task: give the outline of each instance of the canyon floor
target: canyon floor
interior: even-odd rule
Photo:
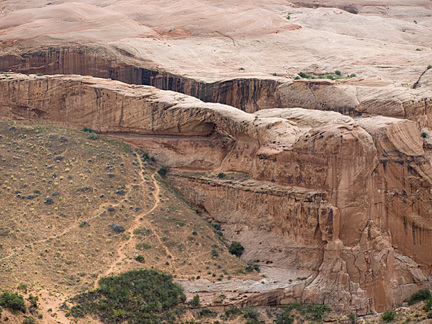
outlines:
[[[198,293],[201,307],[186,309],[181,321],[224,322],[276,322],[285,307],[293,307],[285,322],[352,322],[355,315],[363,322],[383,322],[380,313],[397,308],[395,320],[403,323],[425,321],[429,310],[423,311],[424,302],[408,308],[406,302],[416,291],[432,289],[432,121],[432,3],[425,0],[292,1],[136,0],[0,0],[0,99],[0,288],[39,296],[41,323],[71,323],[72,297],[96,293],[100,278],[142,268],[159,269],[168,273],[183,287],[187,303]],[[260,315],[221,316],[233,305],[257,307]],[[333,312],[315,318],[294,302],[309,305],[328,305]],[[239,259],[227,251],[232,242],[239,242],[245,250]],[[2,316],[18,323],[24,318],[5,309]],[[82,323],[102,320],[88,316]],[[207,310],[206,305],[218,312],[217,316]],[[204,309],[209,317],[197,316]]]

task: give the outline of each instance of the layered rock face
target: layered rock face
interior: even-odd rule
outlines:
[[[187,200],[221,224],[225,238],[241,242],[245,249],[245,260],[287,271],[291,269],[313,271],[299,291],[287,288],[275,297],[278,303],[288,302],[291,297],[302,301],[327,303],[335,310],[365,314],[375,310],[380,311],[399,304],[417,289],[428,285],[432,260],[429,252],[432,244],[430,217],[431,203],[429,199],[432,186],[432,170],[417,123],[413,121],[380,116],[364,117],[350,117],[337,112],[291,108],[263,110],[250,114],[227,105],[207,103],[186,95],[145,86],[132,86],[120,82],[81,76],[29,76],[13,74],[9,77],[0,75],[0,116],[9,119],[17,119],[77,128],[88,127],[142,147],[149,151],[163,164],[173,167],[167,179]],[[220,179],[201,173],[208,170],[245,176]]]

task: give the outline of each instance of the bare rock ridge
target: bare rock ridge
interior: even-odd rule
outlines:
[[[246,247],[245,260],[277,268],[313,271],[304,285],[284,288],[273,296],[280,305],[294,299],[310,302],[325,302],[334,309],[364,314],[398,305],[420,287],[428,287],[432,261],[430,251],[432,240],[430,213],[431,207],[432,169],[417,123],[428,114],[426,110],[415,121],[381,116],[364,117],[344,115],[338,112],[292,108],[266,109],[250,114],[230,106],[204,102],[186,95],[142,85],[130,85],[116,81],[80,76],[43,76],[13,74],[9,76],[0,75],[0,116],[5,119],[47,123],[81,129],[87,127],[106,133],[149,150],[162,163],[173,168],[167,179],[188,201],[204,211],[221,224],[226,239],[240,241]],[[219,179],[205,176],[199,172],[210,171],[248,175],[244,179]],[[255,303],[267,304],[268,300],[261,296]]]

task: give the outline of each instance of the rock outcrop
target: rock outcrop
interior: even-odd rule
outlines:
[[[427,285],[432,263],[430,252],[432,237],[429,213],[432,208],[429,198],[432,187],[432,169],[416,122],[404,119],[376,116],[364,118],[347,116],[337,112],[295,108],[269,109],[250,114],[226,105],[207,103],[186,95],[145,86],[128,85],[120,82],[81,76],[42,76],[13,74],[0,76],[0,114],[2,118],[53,124],[81,129],[87,127],[142,147],[154,154],[161,163],[173,167],[167,179],[187,200],[221,224],[226,239],[241,242],[246,249],[244,260],[276,268],[316,272],[309,284],[303,288],[301,294],[281,293],[272,299],[282,304],[294,298],[309,302],[325,302],[336,310],[363,314],[397,305],[414,290]],[[245,175],[240,179],[220,179],[203,175],[200,171],[210,171]],[[259,304],[268,298],[261,295],[254,303]]]

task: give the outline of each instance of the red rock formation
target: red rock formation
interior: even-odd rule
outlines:
[[[326,302],[334,309],[366,314],[375,309],[379,311],[400,303],[415,290],[427,284],[426,277],[430,274],[432,236],[429,212],[432,208],[428,199],[432,185],[432,168],[423,150],[423,143],[416,122],[386,117],[352,118],[339,113],[301,109],[266,109],[252,115],[226,105],[206,103],[185,95],[144,86],[133,86],[114,81],[78,76],[2,76],[0,80],[0,117],[79,128],[88,127],[117,137],[149,150],[162,163],[176,168],[168,180],[186,199],[221,223],[226,239],[239,241],[246,247],[245,260],[282,268],[317,271],[300,296],[287,291],[275,297],[280,304],[296,298],[309,302]],[[184,172],[190,169],[248,173],[249,180],[241,181],[214,179]]]

